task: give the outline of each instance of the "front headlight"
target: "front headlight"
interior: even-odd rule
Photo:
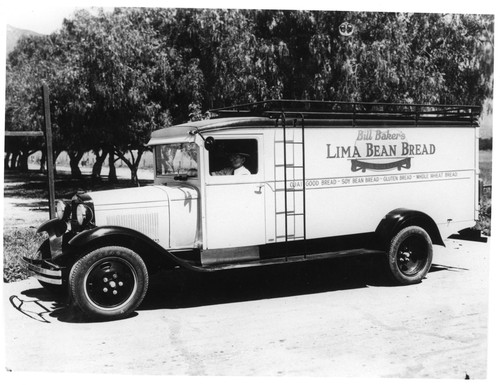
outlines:
[[[71,206],[65,202],[57,200],[55,204],[56,217],[61,220],[65,221],[69,219],[71,212]]]
[[[83,204],[79,204],[76,209],[76,215],[77,221],[80,226],[85,226],[90,223],[93,217],[92,210],[87,206]]]

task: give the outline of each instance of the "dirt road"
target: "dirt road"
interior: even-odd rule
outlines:
[[[429,378],[484,379],[487,373],[488,265],[489,244],[448,240],[446,248],[436,247],[433,268],[422,284],[407,287],[389,286],[374,279],[361,261],[336,261],[200,275],[179,271],[162,275],[154,280],[144,303],[133,317],[124,320],[100,323],[83,323],[68,309],[50,300],[34,279],[4,285],[7,368],[13,371],[185,375],[239,375]]]

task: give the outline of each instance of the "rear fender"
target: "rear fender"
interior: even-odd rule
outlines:
[[[384,246],[388,246],[392,238],[402,229],[409,226],[418,226],[424,229],[429,235],[433,244],[445,246],[439,230],[433,219],[428,215],[419,211],[400,208],[388,213],[382,220],[375,231],[378,238],[383,244]]]

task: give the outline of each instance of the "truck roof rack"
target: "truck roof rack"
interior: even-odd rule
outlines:
[[[327,101],[304,100],[269,100],[220,108],[210,110],[211,118],[244,117],[267,117],[271,119],[279,119],[288,118],[303,119],[315,125],[370,126],[405,125],[428,126],[432,125],[441,126],[477,126],[481,110],[481,106],[463,105],[440,105],[418,104]]]

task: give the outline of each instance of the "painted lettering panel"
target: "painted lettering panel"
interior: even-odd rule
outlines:
[[[345,177],[357,175],[376,175],[382,172],[439,172],[474,169],[475,128],[433,128],[413,127],[398,129],[378,129],[368,128],[352,129],[308,130],[306,136],[307,142],[306,153],[308,165],[308,177],[315,178],[327,175]]]
[[[445,232],[442,236],[447,236],[458,229],[473,225],[475,210],[475,180],[476,176],[475,153],[475,128],[434,128],[413,127],[409,128],[306,129],[306,179],[305,183],[306,197],[307,238],[314,238],[374,231],[378,224],[389,211],[398,208],[405,208],[422,211],[430,215]],[[287,189],[300,191],[304,188],[302,178],[287,178]]]

